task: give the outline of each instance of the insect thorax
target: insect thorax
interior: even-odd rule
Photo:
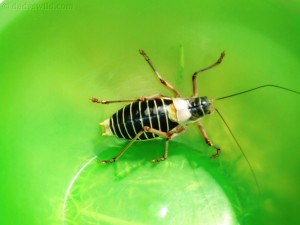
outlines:
[[[169,117],[180,124],[184,124],[186,123],[193,122],[205,116],[206,115],[211,113],[210,109],[211,105],[207,97],[199,97],[195,98],[187,99],[179,98],[175,98],[173,99],[173,103],[169,108]]]

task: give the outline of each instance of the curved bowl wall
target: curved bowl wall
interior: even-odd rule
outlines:
[[[207,224],[296,224],[299,219],[299,147],[299,95],[281,89],[268,87],[234,97],[214,102],[214,106],[219,110],[241,146],[256,176],[257,184],[245,157],[217,113],[204,117],[202,122],[211,141],[222,148],[222,152],[219,158],[213,160],[209,158],[215,151],[206,145],[196,126],[191,123],[186,132],[170,141],[168,160],[152,165],[151,160],[162,155],[164,147],[164,140],[135,143],[116,163],[107,165],[97,164],[98,160],[112,158],[126,145],[126,141],[112,137],[101,136],[100,122],[106,119],[124,105],[123,103],[104,105],[92,103],[88,98],[95,97],[103,99],[128,99],[160,93],[167,96],[173,96],[171,92],[162,86],[138,51],[142,49],[146,51],[163,77],[188,98],[192,93],[191,74],[215,62],[224,49],[226,55],[221,65],[199,75],[197,82],[199,95],[213,99],[267,84],[273,84],[300,91],[299,3],[283,3],[279,1],[265,1],[251,0],[246,3],[235,1],[132,1],[91,1],[87,2],[71,1],[23,1],[1,0],[0,5],[0,73],[1,130],[0,141],[1,157],[0,224],[66,224]]]

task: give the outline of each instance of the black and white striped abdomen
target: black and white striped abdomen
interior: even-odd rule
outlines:
[[[129,139],[133,139],[138,133],[144,129],[144,126],[148,126],[155,129],[160,131],[167,132],[171,130],[179,124],[171,120],[170,119],[168,113],[168,106],[174,102],[170,99],[163,98],[159,99],[155,99],[143,101],[139,101],[133,102],[127,105],[116,113],[112,115],[109,119],[103,122],[102,125],[107,126],[106,130],[110,131],[103,131],[108,133],[105,135],[113,135],[117,136],[121,138]],[[139,140],[145,140],[154,138],[159,137],[153,133],[145,132],[139,138]]]

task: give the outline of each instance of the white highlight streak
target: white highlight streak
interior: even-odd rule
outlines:
[[[78,178],[79,176],[83,171],[91,162],[97,158],[97,156],[95,156],[93,157],[85,163],[75,175],[71,181],[67,189],[64,199],[62,215],[62,224],[65,225],[65,214],[66,204],[71,190],[74,184]]]
[[[169,207],[165,206],[161,208],[159,214],[161,218],[165,218],[168,212],[168,208]]]

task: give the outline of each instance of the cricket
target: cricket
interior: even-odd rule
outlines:
[[[90,99],[93,103],[107,104],[128,102],[128,104],[116,112],[109,118],[100,123],[102,127],[102,135],[109,136],[116,136],[130,141],[126,145],[114,158],[102,160],[99,163],[104,164],[116,162],[131,145],[137,141],[145,141],[156,138],[161,138],[165,139],[165,146],[164,151],[161,157],[151,160],[155,163],[166,160],[168,156],[168,147],[169,141],[186,130],[189,125],[194,124],[198,127],[201,134],[208,145],[215,149],[215,153],[210,158],[217,158],[220,154],[222,150],[209,139],[201,122],[201,118],[209,115],[215,110],[229,131],[235,142],[246,160],[257,183],[254,171],[241,146],[218,109],[213,106],[213,102],[243,94],[256,90],[260,88],[272,87],[299,94],[300,92],[276,85],[268,84],[260,86],[247,90],[226,96],[214,99],[208,99],[208,97],[199,97],[197,89],[197,78],[199,74],[220,65],[225,55],[224,50],[220,55],[216,62],[209,66],[195,72],[192,76],[192,96],[186,98],[181,95],[169,82],[165,80],[155,68],[152,62],[143,49],[138,51],[144,58],[153,71],[156,76],[162,84],[174,94],[174,97],[170,97],[159,94],[147,97],[143,96],[135,99],[117,100],[101,100],[94,97]]]

